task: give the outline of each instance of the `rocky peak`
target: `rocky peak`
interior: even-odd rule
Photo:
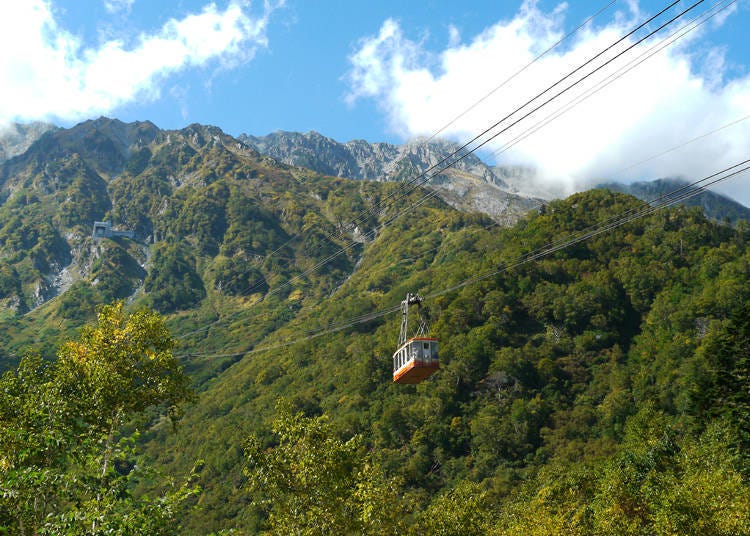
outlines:
[[[313,131],[304,133],[278,131],[263,137],[240,135],[240,139],[260,152],[288,165],[308,168],[323,174],[362,180],[389,181],[412,181],[431,168],[438,169],[462,156],[460,160],[431,179],[430,186],[438,189],[438,194],[446,201],[457,208],[465,210],[477,210],[487,213],[498,220],[512,221],[536,202],[527,196],[519,196],[505,181],[505,177],[473,154],[465,155],[458,144],[440,139],[415,139],[401,145],[381,142],[373,143],[358,139],[342,143]]]
[[[0,163],[23,153],[38,139],[46,132],[56,128],[54,125],[42,122],[34,122],[25,124],[12,123],[0,129]]]

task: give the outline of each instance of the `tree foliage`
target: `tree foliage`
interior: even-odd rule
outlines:
[[[196,305],[206,294],[205,288],[201,279],[196,271],[194,259],[190,257],[183,244],[163,244],[156,249],[151,270],[144,282],[145,290],[149,292],[149,301],[154,308],[161,312],[171,312]]]
[[[402,516],[405,510],[397,481],[386,478],[363,448],[362,437],[355,436],[347,440],[340,440],[325,416],[306,417],[301,413],[293,413],[288,409],[281,409],[272,426],[273,433],[278,443],[273,448],[264,449],[258,437],[252,437],[247,441],[246,448],[248,485],[258,499],[258,504],[268,510],[268,529],[271,534],[400,534],[404,527]]]
[[[25,356],[16,370],[5,373],[0,382],[0,527],[6,534],[174,534],[178,506],[196,490],[190,485],[166,485],[157,497],[136,498],[130,493],[131,482],[144,473],[136,465],[134,437],[122,436],[122,424],[154,405],[166,407],[168,414],[175,416],[178,406],[193,397],[188,382],[172,353],[175,343],[158,315],[144,310],[130,314],[125,312],[121,302],[100,309],[97,324],[85,327],[77,340],[69,341],[60,348],[56,362],[45,362],[37,354]]]

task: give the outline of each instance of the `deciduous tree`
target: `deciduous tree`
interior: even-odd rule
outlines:
[[[118,437],[124,422],[151,406],[162,405],[173,418],[180,404],[192,398],[189,382],[172,352],[176,343],[157,314],[144,310],[128,314],[121,302],[100,309],[97,324],[85,327],[77,340],[67,342],[60,348],[56,362],[46,362],[36,355],[27,355],[15,371],[8,372],[0,380],[0,534],[121,534],[128,533],[171,534],[178,528],[174,522],[177,505],[195,490],[190,485],[171,485],[158,497],[137,499],[130,494],[129,481],[136,475],[134,438]]]

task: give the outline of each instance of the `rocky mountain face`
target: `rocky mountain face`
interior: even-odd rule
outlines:
[[[241,135],[239,139],[260,152],[288,165],[308,168],[327,175],[363,180],[407,182],[423,182],[423,172],[433,176],[427,184],[446,202],[460,210],[483,212],[502,224],[510,224],[539,203],[539,199],[519,193],[518,186],[531,171],[514,167],[490,167],[473,154],[469,154],[444,171],[436,172],[464,154],[460,151],[454,156],[460,145],[443,140],[414,140],[402,145],[383,143],[369,143],[361,139],[342,143],[317,133],[276,132],[262,137]]]
[[[423,181],[425,172],[433,173],[456,159],[453,155],[461,146],[444,140],[414,140],[402,145],[383,143],[369,143],[363,140],[354,140],[342,143],[313,131],[306,133],[280,131],[259,137],[242,134],[239,139],[259,152],[286,164],[312,169],[327,175],[363,180],[386,181]],[[454,165],[438,173],[427,182],[427,187],[433,189],[440,198],[459,210],[483,212],[504,225],[512,224],[521,216],[541,203],[556,198],[535,181],[535,170],[521,166],[489,166],[474,154],[469,154]],[[721,194],[708,191],[680,204],[700,207],[709,218],[734,222],[740,219],[750,220],[750,209]],[[609,183],[599,186],[647,200],[653,199],[686,185],[685,181],[678,179],[659,179],[631,184]]]
[[[37,140],[44,133],[55,128],[52,124],[40,122],[34,122],[26,124],[11,124],[4,128],[0,128],[0,162],[21,154],[27,150],[33,142]]]
[[[382,143],[369,143],[363,140],[357,140],[341,143],[313,131],[305,133],[279,131],[262,137],[242,135],[238,138],[261,152],[287,164],[308,168],[330,175],[362,180],[389,181],[401,181],[414,178],[405,174],[416,170],[423,171],[440,163],[460,147],[455,144],[442,140],[430,141],[417,140],[401,145]],[[487,166],[472,153],[452,168],[472,174],[502,188],[506,184]]]

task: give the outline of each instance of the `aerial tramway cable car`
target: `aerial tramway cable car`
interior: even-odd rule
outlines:
[[[394,382],[405,384],[417,384],[428,377],[439,369],[438,350],[438,340],[427,336],[429,327],[421,307],[424,298],[416,294],[407,293],[406,299],[401,302],[402,320],[398,348],[393,356],[393,378]],[[419,312],[419,325],[414,335],[409,338],[408,331],[408,311],[410,305],[416,305]]]

